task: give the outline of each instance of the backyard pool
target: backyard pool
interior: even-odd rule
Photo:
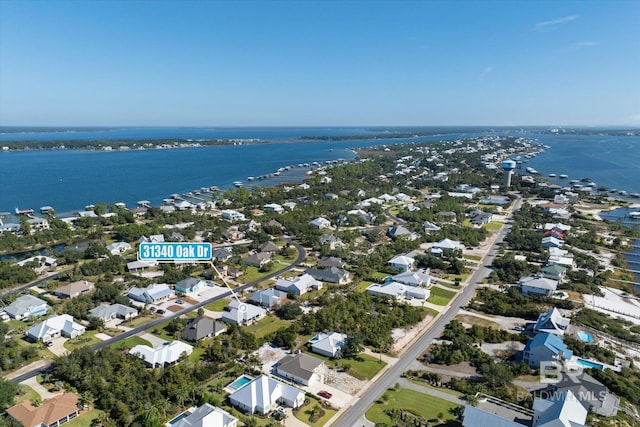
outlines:
[[[246,375],[242,375],[239,377],[226,387],[235,391],[241,388],[252,381],[254,379]]]
[[[579,331],[577,335],[578,335],[579,339],[583,342],[589,343],[593,342],[593,338],[590,333],[589,333],[585,331]]]
[[[602,364],[583,359],[577,358],[577,363],[585,367],[590,368],[594,368],[602,370],[604,369],[604,365]]]
[[[175,425],[179,421],[184,418],[192,414],[191,413],[190,411],[186,411],[182,413],[168,422],[168,424],[173,425]]]

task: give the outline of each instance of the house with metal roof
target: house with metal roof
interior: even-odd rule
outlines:
[[[145,345],[135,345],[129,352],[129,354],[134,355],[142,359],[150,366],[154,368],[171,365],[175,363],[184,355],[190,355],[193,350],[193,346],[179,341],[174,341],[171,343],[167,343],[155,349]]]
[[[553,294],[556,290],[558,285],[557,281],[539,276],[530,276],[519,279],[518,285],[523,295],[536,295],[549,296]]]
[[[587,411],[570,389],[561,393],[557,393],[550,399],[545,399],[535,398],[533,405],[534,413],[532,427],[586,427],[585,424],[587,416]]]
[[[545,278],[551,279],[560,282],[566,277],[567,268],[557,264],[552,264],[546,266],[541,269],[539,273]]]
[[[431,278],[426,271],[407,271],[393,276],[392,275],[391,280],[406,285],[410,286],[431,287]]]
[[[258,321],[266,316],[266,309],[250,304],[242,303],[235,299],[232,299],[227,309],[222,314],[220,320],[229,323],[241,325],[247,325]]]
[[[321,217],[318,217],[311,221],[310,224],[318,228],[319,229],[325,229],[330,227],[331,226],[331,222],[325,218]]]
[[[620,403],[619,397],[612,393],[607,387],[583,371],[578,374],[568,375],[562,375],[558,383],[550,385],[550,390],[554,393],[562,393],[570,390],[573,394],[588,412],[593,412],[600,415],[610,417],[616,416]]]
[[[426,300],[430,295],[430,290],[419,287],[409,286],[393,281],[382,284],[371,284],[366,290],[366,292],[372,295],[389,297],[398,299],[403,298],[409,299],[414,298],[422,300]]]
[[[147,303],[155,303],[175,297],[175,292],[166,284],[152,284],[144,288],[132,287],[128,294],[128,297],[136,301]]]
[[[522,360],[532,368],[536,369],[540,368],[541,362],[559,362],[563,360],[571,359],[573,353],[559,337],[550,333],[540,333],[528,341],[523,350],[522,355]]]
[[[320,333],[312,338],[308,342],[313,352],[327,357],[335,357],[340,354],[344,346],[348,335],[332,331],[328,333]]]
[[[287,292],[286,292],[272,288],[267,288],[269,289],[259,290],[254,293],[249,297],[248,302],[261,306],[267,309],[272,309],[279,306],[286,300],[287,296]]]
[[[206,281],[190,277],[182,280],[175,284],[174,289],[178,292],[187,293],[191,293],[196,292],[207,287],[207,283]]]
[[[440,249],[444,251],[463,250],[465,249],[465,246],[461,242],[452,240],[447,238],[445,238],[438,242],[433,244],[431,248],[436,248]]]
[[[23,320],[33,316],[45,314],[49,308],[47,302],[31,295],[24,295],[19,297],[12,303],[4,308],[4,311],[12,318],[18,320]]]
[[[132,248],[130,244],[126,242],[114,242],[106,247],[107,250],[113,255],[118,255],[128,250],[131,250]]]
[[[322,283],[315,279],[309,274],[304,274],[292,279],[278,278],[276,282],[276,289],[289,293],[290,292],[295,295],[302,295],[311,290],[318,290],[322,288]]]
[[[498,415],[483,410],[470,405],[466,405],[462,417],[462,427],[524,427],[524,424],[503,418]]]
[[[308,386],[324,382],[324,377],[321,368],[325,363],[321,360],[304,353],[299,353],[292,355],[288,355],[278,361],[275,368],[275,373],[280,376],[296,383]]]
[[[563,336],[570,323],[570,319],[563,317],[557,309],[554,306],[550,311],[540,314],[533,328],[535,333],[550,333],[559,336]]]
[[[208,403],[206,403],[194,410],[184,411],[184,416],[174,423],[173,422],[172,427],[236,427],[238,424],[238,419],[233,416],[229,413]]]
[[[305,397],[304,392],[294,387],[265,375],[261,375],[249,383],[229,395],[229,400],[232,405],[237,408],[248,413],[253,413],[266,414],[275,409],[279,405],[296,408],[302,405]]]
[[[415,259],[404,255],[399,255],[392,258],[388,261],[388,265],[394,268],[400,269],[405,272],[409,271],[414,269],[415,263]]]
[[[76,323],[71,315],[67,314],[61,314],[63,315],[54,316],[30,328],[26,333],[27,339],[33,342],[50,342],[55,337],[62,336],[68,338],[74,338],[84,333],[86,329],[83,325]]]

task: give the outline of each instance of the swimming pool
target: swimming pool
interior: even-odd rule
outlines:
[[[168,422],[171,425],[175,425],[179,421],[184,418],[185,418],[190,415],[191,415],[191,412],[187,411],[185,411],[173,419]]]
[[[242,375],[239,377],[227,386],[229,388],[235,391],[241,388],[252,381],[254,379],[246,375]]]
[[[579,339],[583,342],[589,343],[593,342],[593,337],[588,332],[584,331],[579,331],[577,335],[578,335]]]
[[[602,370],[604,369],[604,365],[602,364],[583,359],[577,358],[577,363],[585,367],[592,368],[594,368]]]

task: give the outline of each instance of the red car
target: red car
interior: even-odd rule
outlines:
[[[330,399],[332,396],[332,394],[326,391],[322,391],[318,392],[318,394],[319,396],[324,398],[326,399]]]

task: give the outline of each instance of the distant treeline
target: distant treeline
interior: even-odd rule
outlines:
[[[255,140],[196,140],[178,139],[174,138],[172,139],[122,140],[71,140],[37,141],[33,140],[27,141],[4,141],[0,142],[0,146],[5,150],[30,150],[53,149],[78,149],[95,150],[114,149],[119,149],[122,147],[128,147],[131,149],[152,149],[165,146],[168,148],[173,147],[178,148],[188,146],[212,146],[223,145],[246,144],[267,143],[271,141]]]

